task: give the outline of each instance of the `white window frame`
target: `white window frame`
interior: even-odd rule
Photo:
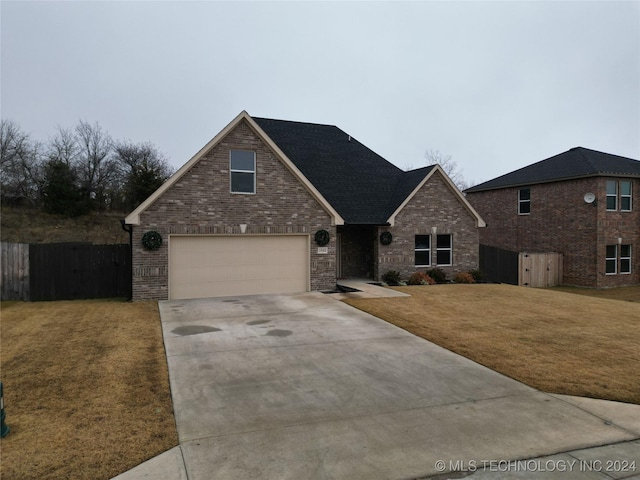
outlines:
[[[436,239],[436,265],[441,266],[453,266],[453,234],[437,234]],[[442,264],[438,262],[438,252],[449,252],[449,263],[442,263]],[[443,248],[438,247],[438,237],[445,237],[445,236],[449,237],[449,247]]]
[[[431,239],[431,235],[426,234],[422,235],[416,234],[414,238],[414,261],[415,267],[430,267],[431,265],[431,250],[432,244]],[[423,237],[427,237],[429,241],[429,248],[425,249],[421,249],[415,248],[415,243],[417,240],[417,236]],[[428,263],[426,264],[417,264],[416,262],[415,253],[418,252],[428,252],[427,259],[428,257]]]
[[[606,211],[618,211],[618,182],[615,180],[607,180],[605,189],[606,193]],[[615,193],[609,193],[608,187],[612,183],[615,187]],[[615,203],[614,208],[609,208],[609,198],[613,198]]]
[[[629,180],[624,180],[619,182],[620,202],[620,212],[632,212],[632,200],[633,186],[633,182]],[[622,183],[629,183],[629,194],[622,194]],[[629,209],[623,209],[623,198],[629,198]]]
[[[530,215],[531,211],[531,189],[529,188],[520,188],[518,191],[518,215]],[[524,190],[525,190],[529,192],[529,198],[527,199],[523,199],[522,200],[521,195]],[[528,212],[522,212],[522,205],[524,204],[528,204],[529,210]]]
[[[257,175],[256,168],[256,155],[255,151],[238,149],[231,149],[229,152],[229,185],[230,193],[234,194],[247,195],[252,195],[256,193],[256,186],[257,182],[256,179]],[[241,191],[234,191],[232,178],[234,173],[249,173],[253,175],[253,191],[249,192]],[[232,162],[233,152],[247,152],[253,154],[253,170],[233,169],[232,166]]]
[[[618,244],[612,245],[606,245],[605,250],[605,275],[616,275],[618,272]],[[607,272],[607,265],[609,262],[613,262],[614,270],[613,272]],[[607,256],[608,254],[609,247],[614,247],[614,256],[612,257]]]
[[[619,270],[620,274],[631,274],[632,266],[632,261],[631,263],[632,255],[632,248],[631,244],[622,244],[624,245],[620,245],[620,259],[619,257],[620,264],[620,268]],[[622,261],[624,260],[628,260],[628,271],[623,271],[622,266]],[[623,247],[628,247],[628,256],[622,256],[623,252]]]

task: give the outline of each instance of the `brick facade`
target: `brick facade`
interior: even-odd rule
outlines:
[[[241,235],[240,224],[247,224],[245,235],[292,234],[310,234],[310,282],[312,290],[332,289],[336,282],[336,227],[331,225],[331,216],[327,212],[252,129],[244,119],[140,215],[140,225],[133,226],[133,299],[168,299],[168,248],[172,235]],[[229,152],[232,148],[256,151],[256,194],[230,194]],[[149,230],[159,231],[164,240],[160,250],[146,251],[141,244],[142,235]],[[320,228],[330,232],[331,240],[328,246],[328,254],[318,254],[313,235]]]
[[[424,271],[428,268],[415,268],[415,235],[431,235],[431,267],[442,268],[450,279],[458,272],[466,272],[477,269],[479,264],[479,232],[484,228],[478,228],[476,218],[464,207],[459,198],[445,182],[440,174],[436,171],[396,217],[394,227],[378,227],[375,244],[376,265],[375,278],[380,279],[383,274],[390,270],[398,270],[405,281],[416,270]],[[436,234],[452,234],[452,265],[447,266],[436,265]],[[381,245],[378,239],[383,230],[393,234],[393,242],[388,245]],[[437,233],[433,234],[434,227]]]
[[[530,215],[518,215],[518,192],[521,187],[514,187],[467,193],[467,199],[487,223],[487,227],[480,230],[480,243],[518,252],[557,252],[563,254],[563,284],[602,288],[640,284],[640,209],[634,208],[632,212],[606,211],[606,180],[630,180],[604,177],[590,177],[528,186],[531,196]],[[611,275],[605,273],[606,245],[618,244],[619,237],[623,244],[632,245],[632,273]],[[583,195],[588,192],[596,194],[596,203],[586,204]],[[634,196],[640,195],[640,181],[634,179],[632,187]]]

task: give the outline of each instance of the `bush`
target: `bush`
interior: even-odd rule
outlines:
[[[484,281],[485,277],[484,273],[479,270],[473,270],[469,272],[474,279],[476,283],[480,283],[480,282]]]
[[[471,273],[463,272],[456,274],[454,281],[456,283],[466,284],[470,284],[475,283],[475,280]]]
[[[436,283],[432,278],[425,273],[421,272],[414,272],[409,278],[408,285],[432,285]]]
[[[390,270],[388,271],[382,275],[382,281],[388,285],[393,286],[398,286],[400,283],[400,274],[398,271]]]
[[[433,268],[426,271],[426,274],[430,277],[438,284],[442,284],[447,282],[446,274],[442,269],[438,268]]]

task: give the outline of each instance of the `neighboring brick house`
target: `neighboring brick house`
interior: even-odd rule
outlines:
[[[399,270],[405,277],[414,271],[438,265],[450,275],[478,268],[479,229],[485,223],[438,165],[405,172],[396,167],[335,126],[256,118],[242,112],[166,182],[124,220],[132,228],[133,299],[170,299],[334,289],[338,277],[359,277],[377,280],[387,270]],[[157,232],[163,242],[155,250],[148,240],[151,232]]]
[[[640,284],[640,208],[634,207],[634,196],[640,192],[640,161],[578,147],[465,190],[466,197],[488,223],[479,235],[481,244],[518,252],[557,252],[563,255],[563,284],[601,288]]]

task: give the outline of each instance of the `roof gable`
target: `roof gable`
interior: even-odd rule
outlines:
[[[588,149],[581,147],[577,147],[562,153],[498,177],[465,190],[469,193],[480,191],[556,181],[591,176],[613,175],[620,176],[640,176],[640,161],[624,157]]]
[[[140,224],[140,215],[172,186],[177,182],[205,155],[229,134],[241,121],[247,121],[261,139],[269,146],[285,165],[303,184],[311,194],[332,217],[332,222],[337,225],[343,224],[344,220],[333,207],[286,156],[273,142],[252,119],[246,111],[243,111],[213,138],[176,172],[161,186],[125,218],[125,223],[131,225],[136,225]]]

